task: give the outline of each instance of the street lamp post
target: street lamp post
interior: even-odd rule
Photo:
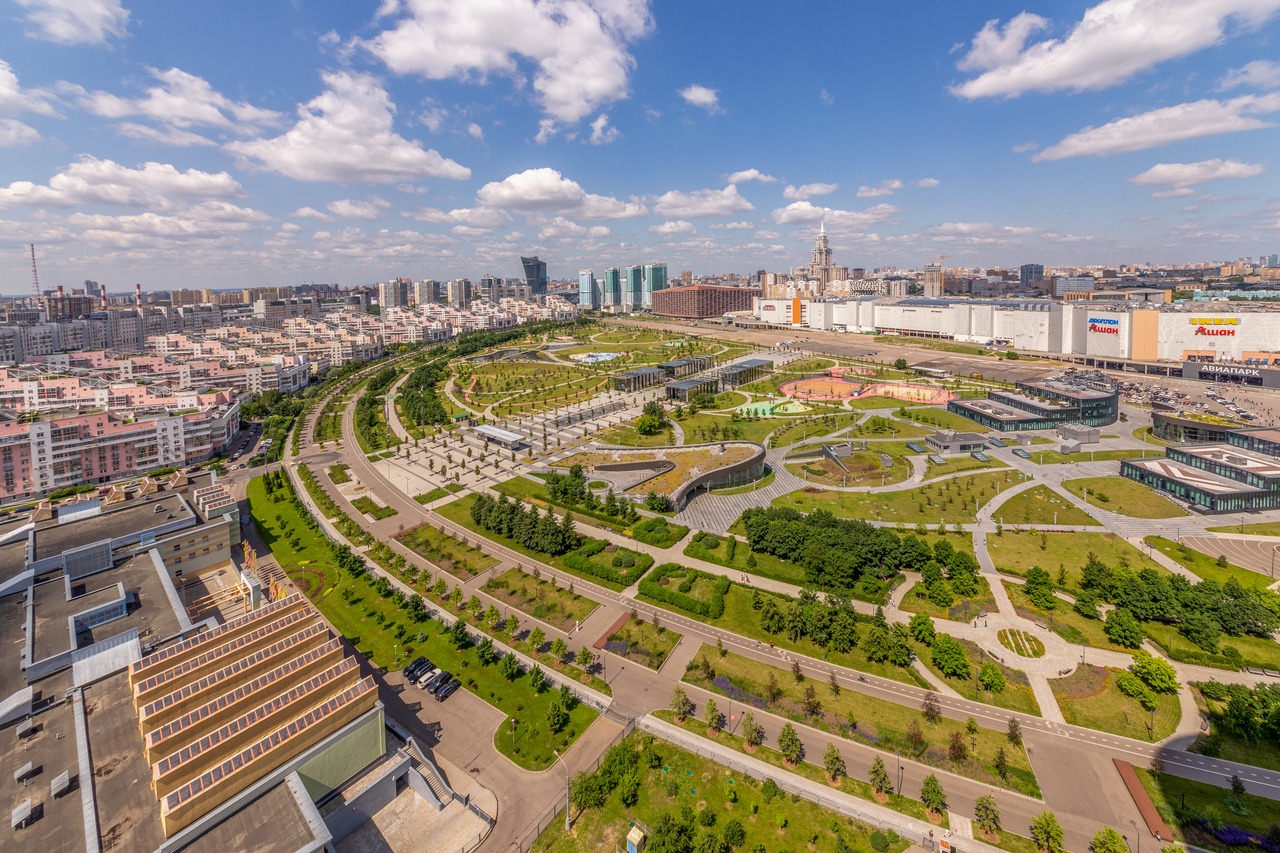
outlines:
[[[569,769],[567,764],[559,754],[557,750],[552,751],[558,761],[565,765],[566,777],[566,795],[565,818],[565,832],[571,831],[570,807],[570,790]]]
[[[1141,853],[1141,834],[1136,825],[1136,821],[1130,819],[1131,826],[1133,826],[1135,832],[1135,836],[1137,840],[1137,853]]]

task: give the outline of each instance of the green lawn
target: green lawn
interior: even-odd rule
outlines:
[[[1066,568],[1066,582],[1062,586],[1068,592],[1078,592],[1081,571],[1091,552],[1095,553],[1102,562],[1113,567],[1127,564],[1134,572],[1150,566],[1162,574],[1169,574],[1168,570],[1122,538],[1107,532],[1051,532],[1035,531],[1013,532],[1006,529],[1002,535],[987,535],[986,542],[989,553],[998,570],[1023,577],[1032,566],[1039,566],[1049,571],[1056,585],[1059,569]]]
[[[1223,584],[1232,579],[1247,587],[1267,587],[1272,581],[1270,577],[1230,563],[1223,567],[1219,566],[1217,557],[1194,550],[1160,536],[1148,536],[1143,540],[1203,579]]]
[[[348,471],[348,466],[344,464],[329,465],[328,471],[329,477],[334,484],[343,484],[351,481]]]
[[[961,456],[944,456],[945,464],[936,464],[930,460],[926,462],[926,471],[924,480],[971,471],[995,469],[1008,467],[1005,463],[993,457],[989,457],[985,462],[969,455]]]
[[[881,454],[873,450],[865,451],[856,451],[841,459],[842,467],[824,456],[798,460],[785,465],[792,474],[811,483],[835,487],[878,486],[898,483],[906,480],[912,471],[910,464],[903,459],[894,457],[892,467],[885,468],[882,463]]]
[[[1280,668],[1280,644],[1271,639],[1245,635],[1237,637],[1223,635],[1220,639],[1219,654],[1211,654],[1192,643],[1180,634],[1174,626],[1152,623],[1143,623],[1149,639],[1174,660],[1200,664],[1234,671],[1234,666],[1220,654],[1224,647],[1230,646],[1240,650],[1245,666],[1276,670]]]
[[[1280,771],[1280,742],[1268,741],[1265,737],[1257,743],[1251,743],[1229,733],[1221,726],[1219,716],[1226,708],[1227,702],[1217,702],[1210,700],[1197,690],[1195,694],[1198,706],[1210,714],[1212,743],[1215,748],[1212,752],[1214,757],[1277,771]],[[1192,751],[1207,755],[1211,750],[1205,747],[1205,739],[1202,735]]]
[[[770,440],[770,447],[784,447],[797,442],[821,437],[852,426],[847,432],[842,433],[839,439],[909,439],[931,434],[920,428],[883,418],[878,422],[881,430],[869,425],[853,426],[866,413],[862,412],[827,414],[816,418],[806,418],[777,430]]]
[[[654,670],[659,670],[683,635],[669,629],[660,622],[656,625],[650,621],[633,618],[625,623],[618,631],[610,635],[604,647],[606,651],[641,664]]]
[[[1064,481],[1063,486],[1071,493],[1083,498],[1091,505],[1124,515],[1137,518],[1160,519],[1185,516],[1187,512],[1146,485],[1122,477],[1092,477]]]
[[[1101,619],[1091,619],[1076,612],[1068,602],[1058,599],[1055,610],[1047,611],[1035,606],[1027,596],[1022,584],[1002,581],[1019,615],[1041,623],[1070,643],[1106,649],[1131,654],[1133,650],[1113,644],[1106,636]]]
[[[1241,533],[1254,535],[1275,536],[1280,537],[1280,522],[1263,522],[1265,523],[1245,524],[1242,528],[1239,524],[1205,528],[1209,532],[1232,533]]]
[[[361,496],[351,501],[353,507],[359,511],[372,517],[377,520],[388,518],[398,514],[396,510],[389,506],[380,506],[367,496]]]
[[[959,641],[966,651],[970,666],[970,678],[960,679],[946,676],[933,664],[930,650],[920,644],[913,644],[918,658],[931,672],[959,694],[974,701],[1036,716],[1042,715],[1024,672],[991,659],[980,647],[970,641],[961,639]],[[983,689],[978,683],[978,676],[981,666],[987,662],[995,663],[1001,670],[1007,682],[1003,692],[995,693]],[[1006,661],[1017,663],[1016,656],[1005,656]]]
[[[821,853],[834,853],[838,833],[848,847],[858,853],[872,853],[871,838],[873,828],[801,799],[794,802],[780,796],[767,802],[761,792],[762,782],[661,741],[654,741],[652,747],[661,762],[651,769],[643,759],[638,763],[639,789],[634,806],[623,806],[618,791],[611,794],[601,808],[573,812],[572,830],[566,834],[563,820],[552,820],[531,848],[538,853],[579,853],[584,850],[609,851],[622,847],[633,821],[640,821],[652,829],[663,814],[678,814],[687,807],[692,813],[705,810],[715,817],[712,830],[695,829],[696,835],[719,834],[730,820],[737,820],[745,832],[745,841],[739,849],[746,852],[761,844],[775,850],[779,844]],[[638,751],[651,738],[636,732],[624,740],[620,748]],[[887,853],[903,853],[909,842],[901,839],[887,847]],[[780,830],[774,816],[785,802],[786,828]]]
[[[998,507],[997,514],[1003,523],[1014,525],[1060,525],[1083,526],[1098,525],[1097,521],[1048,486],[1042,484],[1013,496]]]
[[[1018,629],[1003,629],[998,632],[998,639],[1002,646],[1017,655],[1029,658],[1039,658],[1045,654],[1045,648],[1043,642],[1029,632]]]
[[[686,443],[693,444],[725,439],[743,440],[762,443],[769,433],[796,422],[797,418],[754,417],[700,412],[679,422],[685,436]]]
[[[551,749],[566,750],[599,714],[581,703],[571,711],[569,725],[556,736],[546,731],[545,716],[557,692],[551,690],[535,691],[527,677],[508,683],[494,667],[481,665],[471,644],[458,648],[441,636],[445,628],[437,619],[416,623],[392,598],[379,596],[368,574],[357,577],[337,570],[321,537],[305,536],[306,544],[296,551],[287,541],[294,530],[305,530],[294,506],[286,501],[271,502],[260,476],[248,485],[249,509],[259,533],[282,567],[339,633],[377,666],[385,670],[396,669],[420,653],[459,677],[464,687],[504,711],[522,706],[523,736],[511,747],[498,736],[509,728],[505,723],[495,734],[495,745],[518,765],[533,770],[543,770],[556,760]]]
[[[819,756],[806,754],[795,767],[788,766],[782,753],[764,744],[750,752],[745,746],[742,738],[726,729],[718,733],[712,733],[704,721],[700,721],[695,717],[689,717],[681,724],[669,709],[661,709],[654,712],[654,716],[699,737],[730,748],[736,752],[751,756],[788,773],[828,785],[832,784],[824,769],[817,763]],[[868,775],[856,766],[846,766],[851,775],[841,778],[839,789],[844,792],[869,801],[875,801],[874,790],[870,784],[857,777]],[[896,792],[887,799],[884,806],[903,814],[922,820],[929,820],[928,811],[921,802]],[[944,812],[938,825],[943,828],[949,828],[949,816]]]
[[[1066,678],[1049,680],[1050,686],[1068,723],[1108,732],[1122,736],[1145,741],[1160,741],[1173,733],[1180,718],[1180,705],[1176,694],[1157,694],[1157,707],[1154,714],[1143,709],[1137,700],[1121,693],[1116,685],[1116,678],[1121,671],[1092,665],[1082,665]],[[1154,738],[1151,733],[1154,719]]]
[[[970,622],[981,612],[994,612],[997,608],[986,578],[978,577],[978,594],[970,598],[958,598],[950,607],[944,608],[937,605],[928,598],[923,582],[917,582],[904,594],[899,607],[906,612],[923,613],[935,618],[961,622]]]
[[[1179,840],[1205,849],[1218,850],[1225,847],[1203,828],[1199,818],[1213,814],[1224,824],[1235,826],[1264,836],[1277,824],[1277,805],[1275,800],[1248,793],[1237,799],[1224,788],[1167,774],[1153,775],[1149,770],[1135,766],[1135,771],[1159,813]],[[1250,844],[1229,849],[1244,851],[1258,849]]]
[[[444,505],[435,510],[440,515],[484,537],[522,554],[536,561],[550,565],[563,572],[574,575],[597,585],[616,591],[624,589],[625,585],[570,567],[563,556],[552,556],[529,549],[500,534],[480,528],[470,517],[470,508],[474,501],[474,495],[468,495],[458,500]],[[616,551],[599,553],[592,560],[606,563],[618,554],[632,554],[636,559],[636,566],[629,571],[630,582],[635,582],[651,567],[653,560],[647,555],[614,546]],[[584,542],[597,541],[584,537]]]
[[[772,713],[834,733],[840,733],[889,753],[899,750],[926,764],[961,774],[991,785],[1021,792],[1031,796],[1039,796],[1038,785],[1026,754],[1009,743],[1003,727],[998,731],[980,726],[976,736],[978,761],[952,762],[946,751],[951,732],[961,732],[969,744],[964,722],[943,717],[936,723],[927,722],[919,709],[872,697],[853,689],[843,689],[835,696],[825,680],[807,678],[799,684],[789,670],[768,665],[731,653],[721,657],[714,647],[704,645],[682,680],[724,695],[724,690],[712,681],[721,676],[741,691],[763,700],[767,698],[768,677],[772,674],[782,695],[767,708]],[[807,717],[803,707],[805,688],[812,683],[822,707],[818,717]],[[1007,779],[1001,779],[990,765],[1001,745],[1005,748],[1010,769]],[[913,719],[922,726],[926,743],[918,753],[907,738],[908,726]],[[716,673],[712,679],[696,663],[702,658],[708,660]],[[851,733],[846,731],[850,717],[857,722],[857,729]]]
[[[427,524],[423,524],[399,533],[395,539],[415,553],[456,577],[463,579],[470,578],[487,570],[497,564],[497,560]]]
[[[590,510],[578,505],[571,505],[552,498],[543,481],[521,476],[517,476],[494,485],[494,490],[519,500],[524,500],[538,506],[542,509],[551,506],[569,510],[577,516],[585,518],[590,524],[620,533],[624,533],[628,527],[625,522],[607,515],[601,510]]]
[[[973,523],[978,507],[1019,481],[1006,473],[984,473],[959,478],[942,480],[922,486],[898,491],[874,493],[847,493],[808,488],[775,498],[772,505],[792,507],[803,512],[825,509],[840,517],[903,523],[910,525],[921,523]]]
[[[672,523],[662,516],[657,516],[649,518],[643,518],[635,523],[627,532],[634,539],[659,548],[669,548],[674,546],[686,536],[690,528]]]
[[[552,581],[534,577],[518,568],[511,568],[502,574],[487,581],[482,588],[485,593],[535,618],[552,625],[566,632],[573,630],[575,624],[587,618],[598,606],[597,602],[576,594],[558,586]]]
[[[1132,430],[1132,436],[1147,443],[1159,446],[1170,446],[1177,443],[1161,439],[1153,435],[1151,426],[1145,426]]]
[[[415,496],[414,500],[419,503],[424,505],[443,498],[461,491],[464,487],[457,483],[449,483],[442,487],[436,487],[425,493]]]
[[[905,415],[900,411],[895,414],[899,416],[904,416],[908,419],[938,429],[954,429],[960,431],[974,431],[983,429],[979,424],[961,415],[949,411],[943,406],[926,406],[905,409]]]
[[[803,585],[807,581],[804,569],[796,564],[785,561],[771,554],[759,553],[754,554],[755,567],[748,567],[748,562],[753,553],[748,544],[728,536],[717,536],[706,533],[697,533],[683,549],[683,554],[690,557],[792,584]],[[713,539],[716,544],[710,548],[706,547]]]
[[[970,345],[948,341],[892,335],[879,335],[874,338],[875,342],[886,345],[928,349],[970,355],[987,355],[993,352],[980,346]]]
[[[1060,464],[1071,462],[1112,461],[1140,458],[1154,458],[1163,456],[1163,452],[1155,449],[1148,449],[1144,451],[1139,449],[1114,449],[1110,450],[1083,450],[1070,454],[1063,454],[1054,450],[1036,450],[1030,451],[1033,461],[1039,464]]]

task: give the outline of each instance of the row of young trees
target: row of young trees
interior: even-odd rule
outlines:
[[[772,595],[753,594],[752,607],[758,611],[760,628],[771,635],[785,634],[793,643],[805,638],[824,650],[843,654],[859,648],[871,662],[887,662],[900,667],[909,666],[913,658],[906,627],[901,625],[889,625],[880,608],[871,618],[858,615],[848,600],[834,595],[828,595],[825,601],[819,599],[812,589],[804,588],[798,600],[779,604],[779,598]],[[868,623],[865,633],[860,632],[859,625],[863,620]]]
[[[548,493],[553,501],[564,505],[579,506],[588,511],[595,512],[630,523],[639,519],[639,515],[634,506],[628,501],[617,497],[611,488],[604,499],[600,499],[589,489],[583,467],[579,464],[574,464],[566,474],[552,472],[544,475]]]
[[[752,550],[775,555],[804,567],[807,583],[828,588],[852,589],[864,575],[886,580],[901,571],[923,571],[931,561],[937,563],[929,572],[945,575],[951,589],[962,595],[976,593],[977,563],[970,554],[957,551],[943,539],[933,548],[912,533],[902,536],[887,528],[873,526],[861,520],[839,519],[824,509],[805,514],[787,507],[755,507],[747,510],[741,518]]]
[[[482,493],[477,495],[470,511],[471,518],[477,524],[487,530],[509,538],[521,546],[538,552],[556,556],[573,551],[581,545],[581,538],[574,530],[572,514],[567,511],[558,522],[550,507],[544,515],[534,505],[527,508],[521,503],[510,501],[505,494],[496,499]]]
[[[381,417],[383,406],[383,395],[399,375],[399,369],[394,366],[387,366],[375,373],[366,384],[364,392],[357,402],[354,414],[354,428],[357,435],[362,437],[367,444],[367,450],[377,450],[394,444]]]

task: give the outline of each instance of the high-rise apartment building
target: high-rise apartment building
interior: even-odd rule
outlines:
[[[547,291],[549,281],[546,263],[540,260],[537,256],[529,257],[521,256],[521,261],[524,272],[525,280],[534,296],[544,296]]]
[[[924,298],[941,298],[943,294],[943,276],[941,264],[931,264],[925,266],[923,275],[921,279],[922,290]]]
[[[623,297],[623,304],[626,311],[633,312],[641,310],[643,306],[643,268],[638,265],[627,266]]]
[[[690,285],[693,281],[693,270],[684,270],[681,274],[681,279],[682,285]]]
[[[647,309],[651,309],[653,302],[653,292],[664,290],[668,287],[668,272],[666,264],[646,264],[643,269],[642,306]]]
[[[618,267],[610,267],[606,269],[603,281],[602,298],[603,307],[617,307],[622,305],[621,273]]]
[[[406,278],[397,278],[378,284],[378,295],[379,307],[383,311],[393,308],[403,308],[408,306],[412,282]]]
[[[418,281],[413,284],[412,291],[412,304],[416,306],[432,304],[438,300],[440,291],[439,282],[428,279]]]
[[[601,289],[598,281],[594,275],[594,271],[590,269],[585,269],[579,271],[579,307],[584,310],[598,310],[601,306]]]
[[[471,304],[471,282],[465,278],[449,280],[446,286],[448,303],[452,308],[465,309]]]

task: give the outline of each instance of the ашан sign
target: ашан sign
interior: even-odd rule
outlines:
[[[1110,318],[1089,318],[1089,324],[1088,331],[1093,332],[1117,335],[1119,334],[1119,320]]]
[[[1193,334],[1197,336],[1235,336],[1236,332],[1235,328],[1226,328],[1239,326],[1239,318],[1231,317],[1191,317],[1190,321],[1196,328]]]

